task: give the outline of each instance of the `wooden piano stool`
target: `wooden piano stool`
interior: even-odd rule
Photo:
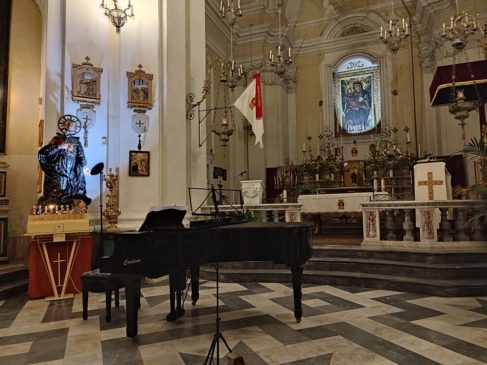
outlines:
[[[86,320],[88,316],[88,292],[102,293],[106,293],[106,321],[111,322],[111,306],[112,292],[115,292],[115,306],[119,307],[119,289],[124,287],[122,280],[116,276],[109,273],[101,273],[99,269],[86,272],[81,275],[81,279],[83,288],[82,291],[83,319]]]

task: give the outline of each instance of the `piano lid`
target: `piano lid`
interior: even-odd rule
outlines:
[[[483,100],[487,99],[487,60],[481,60],[472,62],[455,64],[455,74],[456,78],[455,85],[455,89],[463,89],[467,100],[478,100],[477,91]],[[452,79],[453,65],[448,65],[444,66],[439,66],[437,69],[430,86],[430,101],[432,106],[445,105],[451,103]]]

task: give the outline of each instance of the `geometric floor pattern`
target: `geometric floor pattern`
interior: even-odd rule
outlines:
[[[383,290],[344,287],[303,285],[303,317],[300,323],[294,321],[292,287],[278,283],[220,283],[220,299],[221,331],[228,345],[242,356],[247,365],[279,364],[284,365],[369,364],[400,364],[409,365],[432,364],[487,364],[487,297],[447,298]],[[152,364],[183,365],[203,364],[215,332],[215,282],[201,282],[199,302],[193,307],[188,301],[185,306],[186,316],[173,323],[167,323],[164,318],[168,310],[168,289],[166,280],[144,284],[139,315],[139,335],[134,339],[125,337],[125,325],[124,296],[122,291],[120,307],[112,309],[112,322],[105,322],[104,295],[89,293],[89,318],[84,322],[81,317],[82,305],[80,295],[61,301],[28,300],[26,293],[0,301],[0,365],[44,364]],[[220,364],[227,364],[225,345],[220,341]]]

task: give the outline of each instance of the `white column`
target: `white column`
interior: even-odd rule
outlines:
[[[43,7],[42,11],[44,28],[41,73],[42,77],[41,82],[41,90],[43,102],[43,108],[41,108],[40,118],[45,120],[44,135],[47,143],[57,130],[57,121],[61,113],[64,109],[64,101],[61,94],[63,87],[62,82],[64,78],[63,72],[64,72],[62,59],[64,54],[63,40],[64,28],[64,0],[52,0],[50,1],[42,2]]]
[[[171,204],[186,205],[187,199],[188,174],[187,163],[187,123],[185,115],[185,104],[187,71],[186,42],[187,36],[186,21],[186,2],[178,0],[161,0],[161,38],[161,53],[160,62],[161,74],[160,83],[162,91],[161,100],[161,128],[160,132],[161,150],[160,156],[161,184],[161,196],[164,203]]]
[[[205,0],[193,0],[188,2],[189,8],[189,17],[188,21],[189,27],[187,54],[189,66],[189,78],[187,81],[187,93],[191,92],[195,94],[195,101],[201,100],[203,86],[206,76],[206,48],[205,15]],[[207,185],[207,172],[206,168],[207,160],[207,144],[205,143],[200,148],[199,143],[198,127],[203,140],[206,135],[205,123],[199,125],[197,112],[194,119],[186,122],[190,129],[191,139],[189,145],[187,162],[189,178],[188,181],[190,187],[205,188]],[[203,101],[199,107],[203,109],[206,109],[206,101]]]

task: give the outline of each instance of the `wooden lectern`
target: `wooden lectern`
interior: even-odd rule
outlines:
[[[91,269],[92,245],[92,239],[89,233],[89,222],[86,214],[68,214],[64,216],[46,214],[48,215],[30,215],[28,219],[27,235],[32,236],[29,252],[29,299],[45,297],[46,300],[58,300],[72,298],[74,292],[81,292],[80,274]]]

